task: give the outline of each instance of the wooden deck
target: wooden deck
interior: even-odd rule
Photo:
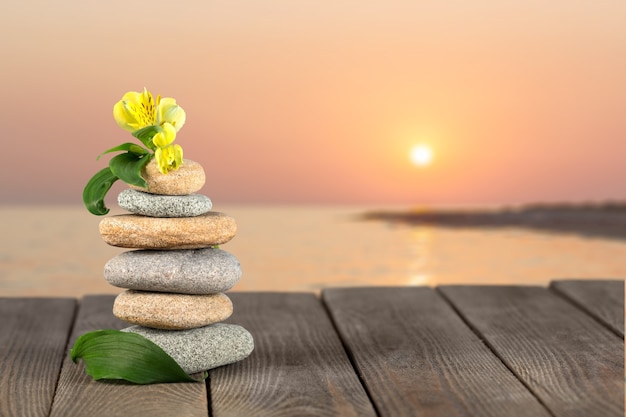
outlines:
[[[245,361],[212,370],[206,383],[159,384],[140,386],[119,382],[95,382],[85,374],[83,364],[73,365],[67,353],[78,335],[94,329],[126,327],[111,314],[113,296],[90,296],[80,300],[52,298],[0,298],[0,416],[126,416],[443,416],[611,417],[624,415],[624,281],[554,281],[549,288],[522,286],[466,286],[327,289],[320,297],[307,293],[229,293],[236,308],[229,322],[241,324],[254,334],[256,349]]]

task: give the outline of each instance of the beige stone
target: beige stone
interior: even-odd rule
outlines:
[[[221,293],[206,295],[194,295],[150,292],[127,290],[116,297],[113,307],[113,314],[118,318],[129,323],[157,329],[172,330],[192,329],[220,322],[230,317],[233,311],[233,306],[231,301],[225,294]]]
[[[186,159],[184,159],[182,164],[177,171],[171,171],[167,174],[162,174],[159,170],[155,158],[153,158],[142,171],[141,175],[146,181],[148,185],[148,189],[128,184],[130,188],[154,194],[169,195],[186,195],[196,193],[204,186],[206,178],[203,168],[199,163]]]
[[[200,216],[184,218],[156,218],[130,214],[111,216],[103,218],[99,225],[100,234],[106,243],[113,246],[128,248],[159,249],[198,249],[226,243],[234,237],[237,231],[237,226],[233,218],[220,212],[210,212]]]

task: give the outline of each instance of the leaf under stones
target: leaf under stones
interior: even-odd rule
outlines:
[[[202,379],[197,380],[188,375],[170,356],[157,345],[139,334],[114,330],[98,330],[81,335],[77,340],[70,354],[72,360],[75,364],[80,359],[84,360],[86,373],[96,380],[105,379],[121,379],[138,384],[144,384],[174,382],[198,382],[204,380],[209,374],[205,372]]]

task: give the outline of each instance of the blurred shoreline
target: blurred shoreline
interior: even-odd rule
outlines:
[[[222,248],[238,258],[244,270],[243,279],[234,287],[233,291],[318,291],[326,287],[464,284],[504,284],[517,283],[543,285],[554,279],[622,278],[626,276],[626,241],[625,237],[626,211],[619,207],[550,209],[547,217],[559,213],[560,233],[547,234],[520,228],[492,227],[537,223],[540,215],[546,216],[545,210],[504,209],[500,207],[433,207],[426,211],[399,206],[378,207],[280,206],[219,205],[215,209],[235,217],[238,227],[237,236]],[[88,294],[119,294],[122,290],[109,284],[103,277],[103,268],[107,261],[128,249],[110,246],[103,242],[98,230],[100,218],[89,213],[81,206],[0,206],[0,221],[4,238],[0,244],[0,296],[82,296]],[[598,222],[604,222],[603,230],[611,230],[613,239],[589,239],[563,232],[572,230],[598,233]],[[389,222],[426,223],[423,227],[402,226],[392,227],[385,221],[362,221],[366,212],[373,218],[387,218]],[[111,215],[124,213],[111,204]]]
[[[551,233],[571,233],[587,237],[595,237],[613,239],[626,240],[626,202],[609,202],[605,203],[584,203],[580,204],[566,203],[543,203],[531,204],[515,207],[464,209],[416,208],[405,210],[368,210],[359,215],[357,219],[368,221],[382,221],[392,224],[419,225],[425,225],[454,228],[505,228],[516,227]]]

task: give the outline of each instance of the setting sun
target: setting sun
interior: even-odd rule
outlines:
[[[413,147],[410,152],[410,159],[413,164],[419,167],[424,167],[428,165],[432,162],[433,157],[433,153],[430,147],[426,145],[421,144]]]

